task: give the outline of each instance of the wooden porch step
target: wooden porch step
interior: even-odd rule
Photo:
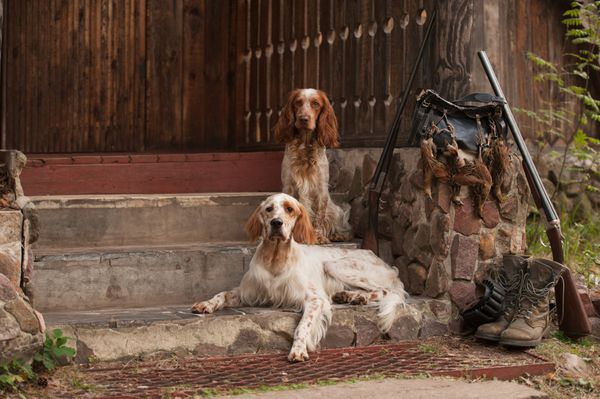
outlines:
[[[26,195],[119,194],[178,193],[234,192],[247,191],[279,191],[281,187],[280,171],[283,155],[281,151],[266,152],[224,153],[130,154],[26,154],[29,162],[20,176]]]

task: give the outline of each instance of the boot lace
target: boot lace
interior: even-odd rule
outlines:
[[[515,318],[523,318],[528,319],[532,314],[532,313],[547,296],[550,290],[555,285],[554,281],[549,282],[548,284],[541,288],[536,288],[529,278],[529,274],[527,272],[524,276],[524,280],[519,297],[520,301],[517,301],[518,307],[515,313]]]
[[[510,317],[518,302],[517,301],[520,296],[520,292],[522,288],[522,283],[524,278],[524,274],[522,270],[512,278],[508,278],[504,272],[497,273],[496,279],[500,285],[504,288],[505,292],[505,303],[506,303],[504,312],[505,316]]]

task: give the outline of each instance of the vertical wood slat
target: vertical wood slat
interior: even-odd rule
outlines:
[[[147,0],[147,51],[148,63],[146,79],[146,141],[148,145],[147,150],[154,150],[164,149],[175,150],[179,149],[177,139],[181,134],[181,118],[179,114],[181,107],[181,83],[180,79],[181,63],[181,50],[179,46],[181,39],[182,1],[168,2],[157,0]]]
[[[206,44],[206,60],[212,60],[205,63],[206,92],[204,94],[207,98],[205,111],[198,116],[206,119],[206,129],[208,136],[207,141],[217,149],[225,149],[228,143],[229,120],[234,115],[230,114],[229,89],[230,76],[233,76],[228,59],[229,54],[230,30],[221,28],[224,26],[228,27],[233,4],[228,2],[223,2],[219,0],[207,0],[207,28],[205,40]]]
[[[183,118],[183,147],[191,146],[198,147],[209,144],[204,122],[204,118],[199,118],[197,112],[205,108],[205,98],[206,86],[203,77],[205,72],[204,65],[206,61],[205,56],[206,3],[192,0],[184,0],[183,9],[183,69],[182,74]]]

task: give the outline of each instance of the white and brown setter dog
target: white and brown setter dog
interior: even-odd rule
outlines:
[[[306,208],[290,195],[281,193],[270,196],[260,204],[247,223],[246,229],[252,240],[262,239],[250,263],[249,269],[243,277],[239,287],[218,294],[209,300],[194,304],[191,310],[196,313],[211,313],[227,307],[258,306],[268,306],[295,309],[303,313],[295,332],[293,344],[288,357],[289,361],[302,361],[308,359],[308,351],[315,350],[326,332],[332,318],[331,302],[358,304],[378,303],[378,327],[384,333],[388,331],[397,317],[399,308],[405,306],[406,293],[395,269],[389,266],[368,250],[348,249],[312,245],[315,241],[315,235]]]
[[[282,191],[295,197],[307,208],[315,228],[317,242],[321,244],[333,241],[347,241],[353,238],[352,228],[348,222],[348,214],[331,200],[329,193],[329,165],[325,149],[339,146],[337,121],[332,107],[324,91],[312,89],[298,89],[291,92],[287,103],[283,109],[273,130],[277,141],[286,144],[282,168]]]

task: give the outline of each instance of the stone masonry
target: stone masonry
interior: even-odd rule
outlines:
[[[0,360],[10,360],[16,358],[27,360],[43,345],[44,322],[41,314],[34,310],[30,304],[27,294],[32,271],[31,266],[33,259],[30,245],[37,239],[37,220],[32,203],[24,196],[19,179],[20,173],[26,162],[25,156],[17,151],[0,151]]]
[[[428,199],[423,192],[423,181],[420,151],[416,148],[396,149],[381,199],[379,222],[380,246],[380,256],[398,268],[400,277],[409,293],[413,295],[450,300],[454,306],[454,316],[471,304],[475,298],[475,283],[487,277],[489,269],[500,265],[504,253],[521,254],[526,250],[525,225],[528,209],[529,189],[518,157],[511,154],[510,175],[502,189],[504,197],[501,202],[491,195],[485,204],[481,218],[476,214],[466,186],[461,191],[462,206],[455,206],[450,199],[450,189],[445,183],[433,182],[433,200]],[[351,206],[350,217],[357,236],[362,237],[367,221],[367,190],[381,150],[357,149],[353,150],[334,150],[329,153],[330,163],[331,189],[340,201],[344,201]]]

